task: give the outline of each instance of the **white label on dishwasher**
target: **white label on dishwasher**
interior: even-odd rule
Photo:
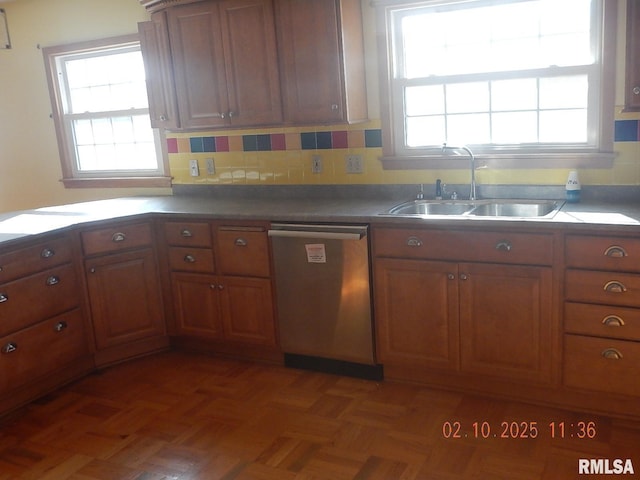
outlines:
[[[324,244],[305,244],[306,251],[307,255],[307,259],[308,263],[326,263],[326,252]]]

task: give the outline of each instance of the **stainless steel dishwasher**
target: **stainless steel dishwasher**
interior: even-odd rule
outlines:
[[[269,234],[272,244],[275,272],[279,332],[281,345],[285,355],[285,364],[292,367],[326,371],[365,378],[382,379],[382,367],[375,362],[372,316],[368,237],[368,227],[361,225],[337,225],[291,224],[272,224]]]

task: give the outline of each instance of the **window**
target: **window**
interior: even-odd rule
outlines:
[[[159,132],[153,130],[150,124],[144,67],[139,41],[135,35],[87,43],[45,48],[44,53],[47,67],[63,174],[63,181],[66,187],[91,186],[101,187],[116,186],[170,186],[170,180],[165,174],[166,167],[161,154]]]
[[[443,0],[404,4],[380,0],[378,7],[386,32],[386,68],[383,89],[382,113],[385,160],[423,160],[440,156],[439,147],[444,143],[469,146],[487,160],[499,161],[508,166],[604,166],[611,163],[613,143],[613,112],[615,21],[615,3],[598,0]],[[398,162],[386,161],[384,167],[398,166]]]

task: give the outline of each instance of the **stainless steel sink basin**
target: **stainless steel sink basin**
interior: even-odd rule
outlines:
[[[460,215],[471,210],[476,204],[469,202],[445,201],[436,201],[416,200],[401,204],[391,209],[388,213],[392,215]]]
[[[468,216],[500,218],[504,217],[515,218],[552,218],[562,206],[563,202],[548,200],[490,200],[462,201],[446,200],[442,201],[434,200],[413,200],[398,205],[382,214],[396,216]]]
[[[519,201],[517,202],[500,202],[484,203],[478,205],[468,214],[478,216],[503,217],[545,217],[548,215],[555,214],[561,205],[559,202],[551,201],[541,201],[529,202]]]

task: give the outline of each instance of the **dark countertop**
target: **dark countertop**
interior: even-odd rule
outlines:
[[[246,219],[291,222],[335,222],[339,223],[404,224],[410,226],[434,225],[454,227],[487,226],[503,226],[507,221],[511,227],[557,228],[561,226],[571,229],[595,228],[607,231],[626,231],[630,228],[640,229],[640,203],[610,203],[595,201],[567,204],[551,219],[523,219],[433,216],[428,218],[389,217],[380,214],[403,200],[386,198],[298,198],[217,198],[209,196],[185,195],[151,197],[131,197],[72,204],[0,214],[0,244],[6,245],[33,235],[50,233],[79,225],[89,226],[93,223],[108,220],[124,220],[146,215],[167,215],[172,214],[215,219]]]

